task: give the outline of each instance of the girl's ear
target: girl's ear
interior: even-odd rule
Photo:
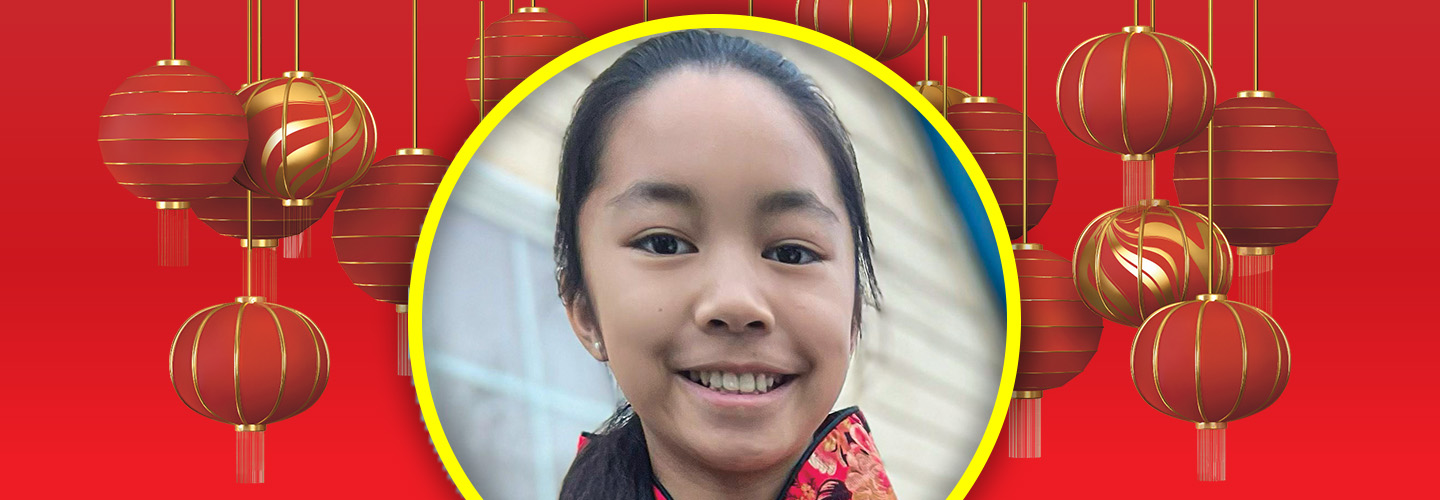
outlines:
[[[574,299],[565,305],[567,316],[574,332],[584,348],[598,361],[604,362],[608,360],[608,356],[605,352],[603,339],[600,332],[595,312],[586,294],[582,292],[576,295]]]

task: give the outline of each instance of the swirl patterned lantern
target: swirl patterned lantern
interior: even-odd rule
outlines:
[[[1057,159],[1045,133],[1031,120],[1009,106],[1000,103],[993,97],[974,96],[963,98],[958,104],[952,105],[946,114],[948,120],[975,157],[996,197],[1012,240],[1020,238],[1022,231],[1032,228],[1040,221],[1052,203],[1058,180]],[[1022,141],[1022,130],[1029,134],[1028,144]],[[1022,148],[1028,148],[1028,152],[1022,156]],[[1023,164],[1027,156],[1029,165]]]
[[[250,255],[251,265],[251,278],[263,295],[271,300],[277,299],[276,250],[281,239],[294,236],[306,230],[318,220],[333,201],[334,197],[318,198],[313,200],[315,210],[304,211],[298,219],[293,212],[287,219],[287,211],[282,201],[276,198],[254,194],[232,180],[217,194],[208,198],[192,202],[191,209],[198,218],[218,234],[240,240],[241,247],[254,249]]]
[[[1170,206],[1166,200],[1148,200],[1143,204],[1111,210],[1094,219],[1082,233],[1076,247],[1073,262],[1077,291],[1087,307],[1104,318],[1132,327],[1139,326],[1150,314],[1163,307],[1203,293],[1224,293],[1230,288],[1231,262],[1229,245],[1222,231],[1212,229],[1204,216],[1184,208]]]
[[[299,311],[255,297],[239,297],[236,302],[215,305],[198,312],[185,321],[173,341],[170,354],[170,377],[178,396],[189,408],[203,416],[235,427],[237,434],[237,483],[264,483],[263,449],[265,426],[297,415],[312,406],[324,391],[329,376],[329,352],[324,338],[315,323]]]
[[[1021,300],[1021,346],[1014,394],[1008,417],[1010,456],[1018,458],[1039,458],[1041,449],[1040,415],[1042,391],[1060,387],[1082,372],[1097,351],[1103,326],[1101,319],[1088,309],[1077,295],[1070,262],[1061,256],[1045,249],[1039,244],[1024,243],[1013,245],[1015,255]]]
[[[1143,399],[1153,408],[1172,417],[1196,423],[1198,439],[1197,474],[1200,481],[1225,481],[1225,431],[1227,423],[1256,413],[1271,405],[1283,392],[1288,381],[1291,362],[1289,344],[1279,325],[1266,312],[1247,304],[1229,301],[1222,294],[1202,294],[1195,300],[1176,303],[1156,311],[1140,328],[1132,346],[1130,367],[1134,384]]]
[[[398,345],[397,366],[399,375],[410,375],[406,321],[411,267],[422,227],[432,199],[450,163],[448,159],[435,155],[429,148],[400,149],[396,154],[374,164],[363,179],[346,190],[335,211],[333,239],[337,257],[343,269],[355,285],[376,300],[395,304],[398,315]]]
[[[239,168],[247,143],[244,114],[232,90],[218,78],[184,60],[166,59],[126,79],[109,97],[99,121],[99,144],[105,164],[118,183],[137,197],[155,201],[159,211],[159,255],[161,266],[184,266],[187,262],[188,223],[186,209],[191,201],[207,197],[229,182]]]
[[[308,206],[311,199],[331,197],[361,177],[372,162],[377,146],[376,126],[371,112],[361,97],[344,85],[316,77],[305,71],[288,71],[283,77],[267,79],[248,85],[239,92],[248,121],[250,141],[243,167],[236,176],[237,182],[256,193],[285,200],[287,206]]]
[[[1156,32],[1150,26],[1129,26],[1121,32],[1097,36],[1079,44],[1066,58],[1057,81],[1057,104],[1062,120],[1071,134],[1092,147],[1121,155],[1125,168],[1124,207],[1152,197],[1147,192],[1153,172],[1154,154],[1177,147],[1203,130],[1211,117],[1216,99],[1214,78],[1209,62],[1193,45],[1179,38]]]
[[[1213,168],[1214,220],[1238,250],[1244,302],[1271,311],[1269,279],[1275,247],[1296,242],[1319,224],[1333,203],[1339,176],[1337,154],[1325,130],[1308,112],[1266,91],[1245,91],[1219,105],[1214,117],[1214,158],[1206,157],[1210,147],[1204,134],[1181,146],[1176,156],[1174,180],[1180,205],[1207,214],[1209,168]]]
[[[486,27],[483,36],[475,42],[467,62],[466,81],[471,100],[483,117],[502,99],[522,81],[548,62],[585,41],[585,37],[574,24],[550,12],[545,7],[531,7],[521,8]]]
[[[913,2],[888,0],[796,0],[795,24],[823,33],[846,43],[880,61],[886,61],[903,55],[919,44],[928,26],[929,20],[928,0],[917,0]]]

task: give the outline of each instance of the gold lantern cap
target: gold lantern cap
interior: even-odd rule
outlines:
[[[1043,250],[1043,245],[1038,243],[1012,243],[1012,250]]]
[[[1227,426],[1225,422],[1196,422],[1195,425],[1197,430],[1210,430],[1225,429]]]
[[[998,101],[995,97],[985,96],[969,96],[961,99],[961,103],[997,103]]]
[[[1149,33],[1154,32],[1154,28],[1150,26],[1140,25],[1135,26],[1128,26],[1123,28],[1122,31],[1126,33]]]
[[[1169,201],[1165,199],[1145,199],[1138,202],[1138,206],[1159,207],[1165,207],[1169,206]]]
[[[1248,247],[1240,246],[1236,248],[1237,254],[1243,256],[1257,256],[1274,255],[1276,250],[1275,247]]]
[[[157,61],[157,66],[190,66],[190,61],[181,59],[165,59]]]
[[[1041,399],[1043,391],[1035,390],[1026,390],[1022,391],[1012,391],[1012,399]]]
[[[1154,154],[1123,154],[1122,157],[1122,161],[1150,161],[1154,160]]]
[[[309,199],[282,199],[282,206],[287,207],[306,207],[314,205],[314,201]]]
[[[517,13],[544,13],[548,12],[546,8],[542,7],[533,6],[531,7],[522,7],[518,9]]]
[[[1218,301],[1227,300],[1227,294],[1201,294],[1196,297],[1196,301],[1211,302]]]
[[[236,425],[236,432],[261,432],[265,431],[265,424],[245,424],[243,425]]]
[[[396,304],[395,309],[397,313],[408,313],[408,304]]]
[[[283,77],[290,78],[308,78],[313,77],[313,73],[308,71],[303,71],[298,70],[294,71],[287,71],[281,74]]]
[[[397,155],[433,155],[434,151],[430,149],[426,148],[403,148],[397,150]]]
[[[923,80],[914,82],[914,86],[918,88],[930,86],[931,87],[940,87],[942,86],[941,82],[936,81],[932,80]]]
[[[1237,94],[1237,97],[1244,98],[1275,98],[1275,92],[1260,90],[1249,90],[1247,91],[1242,91]]]
[[[278,239],[241,239],[240,242],[242,248],[276,248],[278,245]]]
[[[156,201],[156,208],[160,210],[181,210],[190,208],[190,202],[186,201]]]
[[[235,299],[235,303],[248,304],[266,303],[266,298],[262,296],[240,296]]]

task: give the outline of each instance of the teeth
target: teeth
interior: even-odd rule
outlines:
[[[733,373],[718,371],[690,371],[685,374],[690,380],[718,392],[748,394],[764,394],[781,383],[781,375],[745,373]]]

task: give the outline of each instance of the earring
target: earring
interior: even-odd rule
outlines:
[[[602,346],[602,342],[598,340],[592,342],[596,352],[602,357],[601,361],[608,361],[608,356],[603,350]]]

